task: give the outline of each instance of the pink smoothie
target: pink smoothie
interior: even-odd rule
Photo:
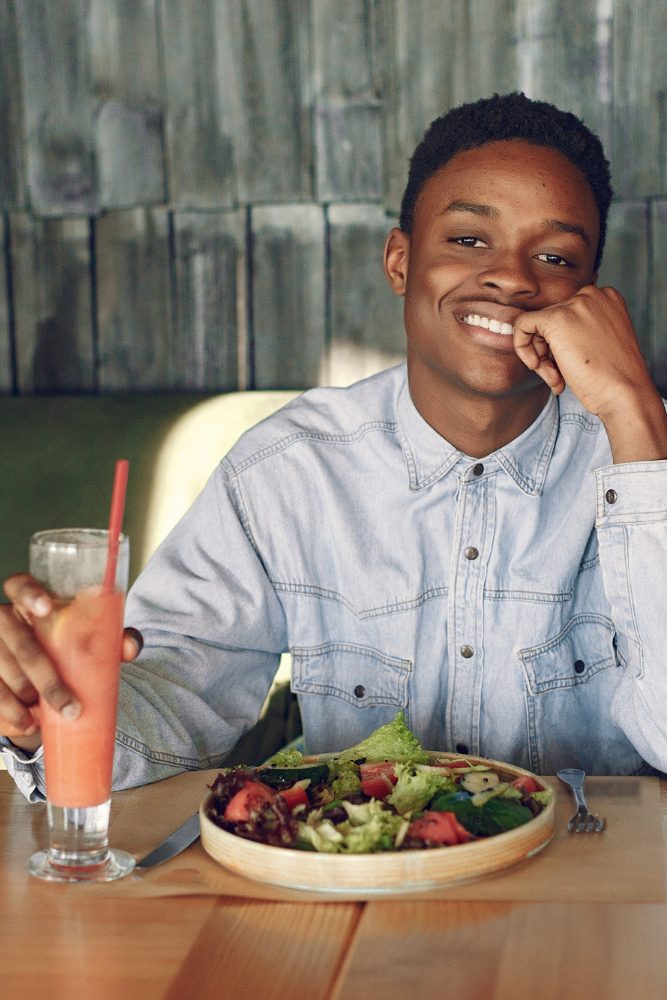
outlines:
[[[42,700],[39,707],[45,756],[47,798],[51,804],[64,807],[84,807],[98,805],[110,797],[122,641],[124,598],[122,593],[104,593],[100,587],[81,591],[71,602],[35,624],[39,640],[57,665],[62,677],[81,702],[82,712],[78,719],[69,722]]]

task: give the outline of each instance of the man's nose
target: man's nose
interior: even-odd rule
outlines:
[[[489,289],[497,289],[507,295],[529,297],[538,294],[540,286],[529,260],[522,255],[509,253],[500,255],[478,275],[478,283],[483,287]]]

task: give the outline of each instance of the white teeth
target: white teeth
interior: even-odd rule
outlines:
[[[468,325],[477,326],[505,336],[511,336],[513,333],[513,327],[510,323],[502,322],[477,314],[469,314],[462,317],[462,321]]]

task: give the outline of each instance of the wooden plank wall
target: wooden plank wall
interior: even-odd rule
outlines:
[[[574,111],[601,135],[612,162],[616,190],[602,281],[616,284],[627,297],[647,357],[660,387],[667,388],[667,276],[663,262],[667,253],[667,2],[653,0],[0,0],[0,393],[192,390],[211,391],[349,382],[403,358],[401,303],[387,291],[381,269],[383,239],[396,217],[411,151],[434,116],[465,100],[516,88]]]

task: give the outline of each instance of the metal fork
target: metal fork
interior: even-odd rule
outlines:
[[[586,832],[601,832],[604,828],[607,820],[599,818],[591,813],[587,804],[583,789],[585,773],[582,769],[570,768],[557,771],[557,777],[570,787],[574,795],[578,810],[568,823],[568,830],[575,833]]]

